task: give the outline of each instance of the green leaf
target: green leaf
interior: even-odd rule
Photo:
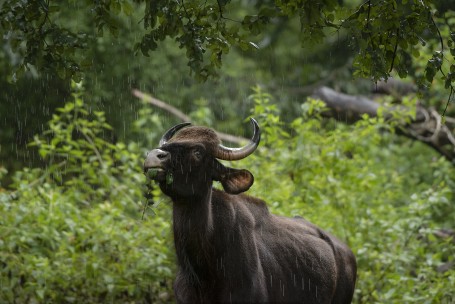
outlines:
[[[133,7],[129,1],[123,1],[122,3],[122,7],[123,11],[127,16],[131,16],[133,12],[134,8]]]

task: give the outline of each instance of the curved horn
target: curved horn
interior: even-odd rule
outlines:
[[[246,146],[239,148],[232,148],[226,147],[220,144],[218,148],[215,152],[215,157],[222,160],[239,160],[244,158],[248,156],[254,152],[259,144],[261,134],[259,126],[256,120],[252,118],[249,118],[252,124],[254,129],[254,133],[252,138],[250,142]]]
[[[185,122],[187,123],[182,123],[178,124],[166,131],[166,132],[162,137],[159,143],[159,145],[160,147],[167,143],[167,141],[171,139],[174,134],[179,130],[189,125],[191,125],[191,123]]]

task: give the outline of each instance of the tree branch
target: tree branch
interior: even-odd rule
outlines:
[[[154,106],[164,110],[169,113],[173,115],[179,119],[185,122],[192,122],[191,118],[178,109],[162,101],[140,91],[136,89],[132,89],[132,94],[136,97],[145,101]],[[217,134],[221,140],[237,144],[243,144],[249,140],[245,138],[225,133],[217,132]]]
[[[442,120],[437,111],[431,108],[425,108],[419,105],[416,109],[416,117],[409,123],[404,123],[396,129],[397,133],[405,136],[414,140],[418,140],[431,147],[448,160],[455,163],[455,137],[451,130],[453,130],[455,126],[453,119]],[[346,123],[352,123],[361,119],[362,115],[366,114],[372,117],[377,116],[377,112],[381,105],[375,101],[362,96],[353,96],[337,92],[327,87],[321,87],[314,92],[312,97],[322,100],[330,110],[324,114]],[[408,112],[411,110],[401,105],[384,107],[384,115],[386,119],[394,117],[396,113],[399,113],[404,111]]]
[[[187,122],[191,122],[191,118],[176,108],[170,105],[169,105],[162,101],[155,98],[136,89],[132,89],[132,93],[134,96],[147,102],[154,106],[158,107],[175,116],[181,120]]]

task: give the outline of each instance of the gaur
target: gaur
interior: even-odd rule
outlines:
[[[242,148],[230,148],[223,146],[215,131],[206,127],[192,126],[188,123],[178,124],[164,134],[157,148],[147,154],[143,168],[159,185],[163,193],[170,197],[173,203],[173,228],[176,254],[179,268],[174,285],[174,291],[177,303],[351,303],[356,279],[356,259],[349,247],[335,237],[302,218],[289,218],[271,214],[263,200],[244,194],[253,184],[254,176],[247,170],[227,167],[217,160],[235,161],[245,158],[255,151],[260,141],[260,128],[255,120],[251,119],[254,133],[249,143]],[[220,182],[224,191],[213,188],[213,181]]]

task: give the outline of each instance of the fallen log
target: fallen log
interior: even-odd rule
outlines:
[[[420,141],[432,148],[455,165],[455,137],[452,131],[455,127],[455,119],[450,117],[443,117],[433,108],[426,108],[418,104],[415,110],[415,117],[409,122],[403,123],[396,128],[397,133],[408,137],[414,140]],[[332,117],[340,121],[348,123],[352,123],[361,119],[364,114],[374,117],[378,116],[378,109],[383,106],[383,112],[386,119],[394,117],[398,112],[409,111],[411,110],[402,105],[384,106],[372,99],[361,96],[354,96],[341,93],[327,87],[320,87],[313,92],[312,97],[323,101],[329,109],[324,115]]]

